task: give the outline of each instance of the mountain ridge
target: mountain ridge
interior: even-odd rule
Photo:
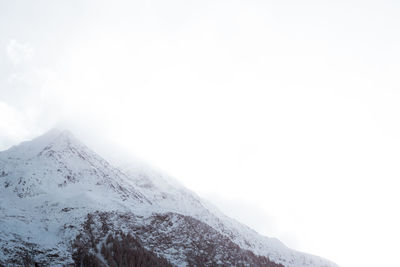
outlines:
[[[113,212],[126,213],[147,218],[159,214],[178,214],[192,218],[210,227],[209,231],[215,230],[220,238],[226,237],[242,249],[267,258],[276,263],[291,267],[314,266],[336,266],[335,264],[316,256],[306,254],[289,249],[278,240],[262,236],[246,226],[230,218],[189,190],[175,182],[171,182],[166,175],[149,169],[145,170],[126,167],[122,169],[113,166],[79,141],[68,130],[52,130],[41,136],[20,144],[0,153],[0,215],[0,244],[3,249],[7,247],[5,243],[17,235],[21,241],[28,241],[46,248],[46,234],[50,240],[50,244],[56,248],[60,256],[62,250],[70,250],[67,243],[75,239],[88,214],[96,212]],[[171,254],[159,252],[161,256],[171,259],[173,264],[183,265],[181,255],[174,258]],[[64,263],[72,264],[72,253],[66,252]],[[126,228],[120,224],[116,230]],[[180,255],[186,254],[183,249]],[[0,253],[0,263],[3,258]]]

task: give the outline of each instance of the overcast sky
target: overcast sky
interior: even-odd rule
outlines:
[[[67,127],[84,142],[103,153],[115,145],[164,170],[201,195],[211,200],[225,212],[252,227],[264,235],[277,237],[291,247],[328,258],[343,266],[400,266],[398,255],[400,235],[399,195],[400,161],[400,52],[400,1],[210,1],[0,1],[0,149],[5,149],[23,140],[32,138],[55,126]]]

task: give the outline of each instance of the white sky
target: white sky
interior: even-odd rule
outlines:
[[[400,78],[400,1],[155,1],[0,1],[0,150],[24,140],[31,138],[56,125],[68,127],[82,140],[99,151],[107,151],[114,144],[161,168],[216,204],[225,212],[266,235],[278,237],[291,247],[328,258],[343,266],[400,266],[398,255],[400,232],[399,194],[400,160]]]

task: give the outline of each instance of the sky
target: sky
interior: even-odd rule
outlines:
[[[100,1],[0,0],[0,150],[40,135],[54,126],[68,128],[85,143],[100,153],[112,157],[120,150],[141,159],[165,171],[233,217],[265,235],[278,238],[292,248],[325,257],[344,267],[359,266],[400,266],[397,243],[400,238],[399,187],[400,167],[400,84],[398,76],[400,69],[400,3],[396,1],[256,1],[210,1]]]

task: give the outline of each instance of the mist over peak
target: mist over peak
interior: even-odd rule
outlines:
[[[131,186],[144,191],[163,187],[179,192],[171,181],[157,183],[171,174],[188,188],[214,203],[225,213],[249,225],[263,235],[276,237],[292,248],[333,259],[345,267],[400,266],[396,245],[400,239],[400,215],[396,212],[400,197],[398,193],[400,172],[400,127],[398,123],[400,114],[399,46],[400,5],[395,1],[257,1],[183,1],[179,0],[115,1],[72,0],[66,1],[0,1],[0,157],[16,180],[0,179],[0,183],[9,182],[7,194],[30,192],[29,185],[47,192],[76,188],[77,192],[96,198],[94,194],[80,190],[81,182],[110,180],[94,174],[96,168],[107,164],[128,176],[136,177]],[[11,146],[36,137],[56,125],[70,130],[76,138],[52,134],[15,147]],[[107,245],[115,244],[118,238],[134,243],[135,237],[119,234],[111,237]],[[161,199],[177,195],[160,190],[150,198]],[[50,190],[37,184],[36,178],[56,186]],[[67,176],[76,178],[77,183],[68,182]],[[184,202],[170,207],[184,208]],[[66,180],[67,186],[58,188]],[[386,244],[379,247],[370,244]]]

